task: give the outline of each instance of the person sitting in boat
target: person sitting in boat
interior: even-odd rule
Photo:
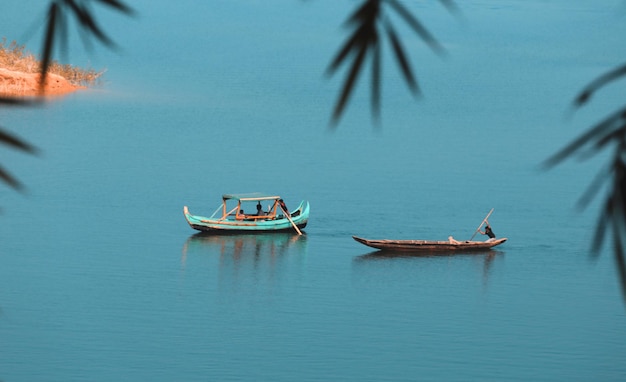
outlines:
[[[480,233],[484,235],[487,235],[488,237],[487,241],[490,241],[495,240],[496,236],[493,232],[489,224],[488,223],[485,227],[485,231],[479,230]]]
[[[257,211],[257,216],[263,216],[265,215],[265,211],[264,213],[262,206],[260,202],[258,202],[256,207]]]
[[[239,220],[243,220],[245,217],[244,211],[245,210],[241,209],[239,210],[239,214],[236,215],[236,219]]]

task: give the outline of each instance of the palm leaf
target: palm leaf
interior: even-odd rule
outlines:
[[[394,51],[396,59],[401,69],[407,83],[411,91],[415,94],[419,94],[419,88],[412,71],[407,57],[405,53],[401,43],[393,27],[389,22],[385,22],[386,29]]]
[[[352,67],[343,87],[340,98],[337,103],[333,115],[333,121],[337,121],[342,113],[345,106],[349,98],[357,79],[367,52],[367,46],[363,46],[353,62]]]
[[[78,0],[59,0],[51,2],[50,7],[47,13],[47,26],[44,39],[40,85],[43,85],[49,67],[51,63],[55,41],[59,42],[63,51],[67,50],[68,33],[67,28],[68,23],[66,14],[73,15],[76,20],[81,31],[80,36],[88,50],[92,47],[89,38],[93,37],[101,43],[110,48],[116,48],[117,46],[113,40],[107,35],[98,23],[89,4],[93,2],[99,3],[113,8],[118,11],[130,15],[134,14],[134,10],[119,0],[98,0],[84,1]]]
[[[411,12],[397,0],[363,0],[353,13],[345,21],[343,25],[354,29],[336,54],[326,70],[326,75],[332,75],[353,56],[353,62],[340,91],[340,96],[334,108],[331,121],[332,125],[336,125],[344,111],[353,89],[359,72],[362,68],[367,53],[371,52],[372,60],[371,89],[371,106],[374,119],[378,120],[380,113],[381,95],[381,65],[382,61],[381,44],[379,40],[381,19],[386,31],[397,62],[404,78],[409,88],[413,94],[419,94],[420,92],[417,80],[413,73],[408,57],[395,30],[389,21],[383,18],[383,11],[382,7],[385,3],[401,17],[420,38],[424,41],[437,53],[442,53],[443,49],[433,36]],[[448,10],[455,10],[454,2],[450,0],[440,0]]]
[[[353,51],[358,50],[358,48],[362,43],[363,37],[358,33],[354,33],[346,42],[337,54],[327,69],[326,72],[327,75],[332,75],[341,65],[348,57]]]
[[[376,42],[373,48],[372,55],[372,92],[371,99],[373,116],[375,120],[379,120],[380,116],[381,94],[381,54],[380,43]]]
[[[83,3],[79,4],[72,0],[64,0],[64,2],[74,14],[79,23],[83,29],[89,32],[105,45],[111,47],[115,46],[113,40],[108,37],[100,27],[93,16],[91,10]]]
[[[38,100],[36,100],[21,98],[5,96],[0,96],[0,104],[6,105],[9,106],[31,106],[34,104],[38,103]]]
[[[625,75],[626,75],[626,64],[623,65],[612,70],[597,78],[584,88],[574,101],[575,106],[579,107],[588,102],[594,92],[595,92],[609,83]]]
[[[55,42],[59,42],[63,51],[67,49],[68,36],[66,11],[74,15],[82,31],[87,33],[81,33],[81,37],[93,36],[102,43],[110,47],[116,44],[108,37],[97,23],[87,2],[78,0],[51,0],[46,12],[46,18],[44,22],[45,28],[42,46],[39,86],[42,93],[53,57]],[[35,148],[24,141],[10,135],[0,129],[0,143],[31,153],[37,152]],[[12,97],[0,97],[0,105],[15,106],[32,106],[42,101],[39,100],[29,100]],[[127,15],[135,13],[132,9],[119,0],[90,0],[110,7]],[[12,187],[18,189],[23,186],[6,170],[0,168],[0,179]]]
[[[441,45],[437,41],[431,33],[424,27],[420,21],[411,14],[399,1],[395,0],[387,0],[387,3],[395,9],[396,11],[422,39],[425,42],[430,46],[433,51],[440,54],[445,51]]]
[[[591,252],[596,258],[599,253],[606,235],[608,223],[610,219],[612,209],[611,206],[611,200],[607,199],[605,203],[605,207],[601,211],[599,216],[597,220],[597,225],[592,243]]]
[[[37,153],[35,147],[20,139],[0,129],[0,142],[1,142],[13,148],[30,153]]]
[[[345,22],[345,26],[361,25],[364,21],[374,19],[379,16],[380,10],[380,6],[381,0],[365,0],[362,5],[355,10],[352,15],[348,17],[347,21]]]
[[[22,190],[23,188],[22,184],[7,171],[0,167],[0,179],[1,179],[7,184],[13,188],[17,190]]]
[[[98,2],[113,8],[119,11],[128,15],[134,15],[135,11],[131,8],[125,4],[120,1],[114,0],[95,0]]]
[[[584,133],[544,162],[545,167],[551,167],[576,154],[593,155],[611,146],[615,146],[615,151],[608,169],[599,172],[583,195],[579,200],[579,205],[584,208],[591,202],[601,187],[604,179],[609,178],[610,182],[608,193],[600,213],[591,248],[592,256],[597,257],[607,234],[607,228],[611,228],[613,243],[613,251],[620,280],[623,297],[626,301],[626,267],[624,241],[626,237],[626,165],[625,161],[626,155],[626,105],[622,107],[594,125]],[[574,107],[579,108],[588,102],[593,94],[602,88],[626,75],[626,63],[597,78],[587,85],[576,97],[573,103]]]
[[[368,0],[349,18],[346,24],[354,27],[355,29],[353,33],[338,53],[327,70],[327,74],[332,74],[344,63],[353,57],[351,67],[344,82],[340,96],[336,104],[331,121],[332,125],[336,125],[344,110],[354,88],[358,77],[368,52],[373,50],[373,71],[375,72],[380,66],[380,62],[376,62],[377,58],[378,32],[376,28],[376,21],[379,14],[379,6],[380,0]],[[372,103],[375,116],[377,104],[378,106],[380,101],[376,99],[381,91],[378,85],[374,84],[372,89],[373,95]],[[373,73],[373,81],[377,82],[376,77],[380,75]]]
[[[579,199],[577,203],[580,209],[585,209],[589,204],[595,197],[602,186],[602,183],[606,182],[609,177],[611,176],[612,172],[609,168],[598,172],[590,184],[587,189]]]
[[[614,249],[615,254],[616,262],[619,275],[622,292],[622,296],[626,299],[626,263],[623,244],[622,245],[622,240],[618,240],[615,245],[615,251]]]
[[[620,122],[624,113],[626,113],[626,106],[613,113],[599,123],[594,126],[585,133],[580,136],[572,142],[544,161],[544,167],[549,168],[554,166],[560,163],[580,150],[587,145],[590,145],[597,137],[601,137],[608,133],[615,128],[616,124]]]
[[[51,63],[56,29],[57,25],[57,19],[59,12],[59,8],[56,2],[52,2],[48,11],[48,15],[46,33],[43,45],[43,49],[40,80],[40,91],[43,92],[43,87],[45,83],[48,70]]]

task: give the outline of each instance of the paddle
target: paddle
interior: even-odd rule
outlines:
[[[281,209],[284,213],[285,215],[293,226],[299,235],[302,235],[301,231],[299,229],[295,224],[291,218],[289,213],[284,209],[280,203],[279,204],[279,205]]]
[[[488,223],[487,220],[490,216],[494,210],[494,208],[492,208],[485,218],[482,221],[470,239],[471,242],[472,240],[479,231],[483,224],[486,222]]]

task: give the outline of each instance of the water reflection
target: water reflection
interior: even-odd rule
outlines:
[[[304,251],[306,244],[306,235],[301,236],[296,234],[288,233],[256,234],[230,235],[214,235],[203,233],[196,233],[188,238],[183,247],[182,254],[182,262],[184,266],[186,259],[189,252],[209,252],[218,251],[221,256],[227,256],[235,263],[251,260],[255,261],[264,256],[268,259],[275,259],[283,255],[289,251],[300,252]]]
[[[459,259],[459,266],[465,266],[465,260],[470,260],[474,261],[482,259],[482,276],[483,286],[487,285],[490,273],[495,259],[504,255],[504,251],[489,249],[484,250],[460,251],[413,252],[401,251],[379,250],[373,251],[353,258],[353,266],[367,266],[372,265],[377,266],[398,261],[401,259],[410,261],[413,263],[418,262],[425,262],[431,263],[445,260],[447,265],[450,265],[450,260],[455,259]]]
[[[184,271],[190,261],[216,261],[214,255],[218,255],[218,277],[221,285],[243,285],[247,283],[255,285],[272,283],[291,272],[283,272],[284,269],[291,267],[301,268],[306,254],[307,236],[290,233],[253,234],[231,235],[211,235],[204,233],[196,233],[188,238],[183,247],[182,252],[181,265]]]
[[[451,251],[416,252],[404,251],[376,250],[356,257],[355,261],[388,259],[399,258],[427,258],[442,257],[465,256],[484,256],[488,258],[492,258],[497,255],[505,253],[499,250],[486,249],[484,250],[460,251],[455,250]]]

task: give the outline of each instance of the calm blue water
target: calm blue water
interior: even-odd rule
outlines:
[[[77,35],[68,56],[74,63],[108,69],[100,89],[76,93],[36,109],[0,109],[0,124],[41,148],[41,155],[34,157],[3,149],[1,163],[28,185],[23,195],[1,186],[0,247],[0,380],[5,381],[318,381],[408,381],[425,380],[536,381],[626,380],[625,306],[609,249],[593,260],[588,251],[596,221],[598,201],[581,213],[575,203],[604,161],[571,162],[548,172],[539,171],[539,163],[621,102],[618,85],[606,90],[590,107],[566,119],[569,102],[589,80],[626,59],[623,55],[623,9],[612,1],[471,1],[461,5],[462,17],[449,15],[438,2],[408,2],[447,49],[447,57],[433,56],[417,38],[406,36],[425,97],[413,101],[391,59],[384,63],[382,126],[371,125],[367,84],[362,82],[336,132],[328,131],[328,121],[343,77],[324,78],[322,74],[345,36],[339,27],[356,2],[266,2],[262,1],[158,2],[132,1],[140,16],[131,20],[104,10],[100,19],[122,50],[83,52]],[[313,209],[306,236],[243,236],[211,238],[195,235],[182,218],[183,204],[196,213],[211,214],[218,206],[221,194],[256,191],[280,193],[290,207],[307,198]],[[373,238],[468,239],[491,207],[494,233],[510,240],[490,253],[436,257],[382,257],[350,239],[352,234]],[[33,52],[39,48],[38,34],[27,33],[42,4],[34,1],[8,1],[0,30],[9,39],[27,37]]]

